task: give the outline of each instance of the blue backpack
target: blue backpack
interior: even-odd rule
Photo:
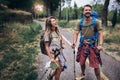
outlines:
[[[98,17],[98,13],[94,11],[93,10],[91,15],[92,17],[92,23],[89,25],[87,26],[93,26],[94,28],[94,35],[87,38],[88,39],[90,40],[90,47],[94,48],[94,46],[92,42],[93,40],[96,41],[98,40],[98,31],[96,25],[96,20]],[[80,37],[81,35],[80,40],[80,47],[84,46],[83,45],[84,40],[85,40],[84,36],[82,36],[82,28],[86,26],[83,25],[84,16],[83,14],[82,19],[80,19]]]

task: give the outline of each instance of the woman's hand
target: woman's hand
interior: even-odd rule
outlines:
[[[55,59],[54,58],[50,58],[51,63],[52,62],[55,62]]]
[[[66,47],[64,43],[63,42],[62,47],[64,49]]]

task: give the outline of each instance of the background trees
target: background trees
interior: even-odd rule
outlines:
[[[61,12],[61,8],[62,4],[61,6],[62,2],[64,2],[64,0],[43,0],[44,3],[46,7],[47,16],[53,15],[54,17],[55,13],[55,12],[60,5],[60,10]],[[61,16],[61,13],[60,14]]]
[[[68,19],[72,20],[70,19],[79,19],[81,16],[82,11],[81,10],[82,7],[78,7],[76,3],[73,4],[75,5],[71,7],[70,5],[66,7],[64,7],[65,2],[67,4],[69,0],[0,0],[0,5],[2,5],[2,4],[8,7],[9,8],[14,9],[18,9],[28,11],[34,13],[35,13],[33,9],[34,6],[33,6],[37,1],[37,3],[42,2],[45,8],[44,7],[43,13],[42,11],[39,15],[38,13],[38,16],[43,18],[44,17],[52,15],[57,17],[59,20],[62,19],[68,20]],[[120,12],[120,8],[119,10],[116,6],[116,8],[115,7],[114,5],[118,4],[117,5],[119,6],[120,4],[120,0],[113,0],[116,4],[114,4],[113,7],[116,9],[113,9],[112,8],[112,12],[108,10],[108,7],[111,0],[104,0],[104,2],[104,4],[99,4],[99,2],[100,0],[93,0],[91,4],[92,5],[94,10],[98,12],[99,16],[99,18],[101,18],[103,26],[107,26],[107,21],[110,20],[110,21],[114,19],[115,22],[114,21],[114,25],[116,22],[120,22],[117,20],[119,20]],[[116,14],[117,18],[114,18],[114,14]],[[102,2],[103,0],[101,0]],[[109,13],[111,14],[108,14]]]
[[[20,9],[28,11],[31,11],[31,9],[33,5],[33,3],[37,0],[0,0],[0,4],[8,5],[6,6],[9,8],[16,9]]]

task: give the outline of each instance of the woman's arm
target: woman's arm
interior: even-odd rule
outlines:
[[[52,63],[53,61],[54,63],[54,57],[52,57],[50,51],[49,46],[49,42],[45,42],[45,47],[48,55]]]
[[[65,48],[65,43],[63,37],[62,40],[62,48]]]

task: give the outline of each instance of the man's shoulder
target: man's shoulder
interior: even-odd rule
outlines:
[[[100,19],[96,19],[96,23],[99,24],[101,24],[101,20]]]

